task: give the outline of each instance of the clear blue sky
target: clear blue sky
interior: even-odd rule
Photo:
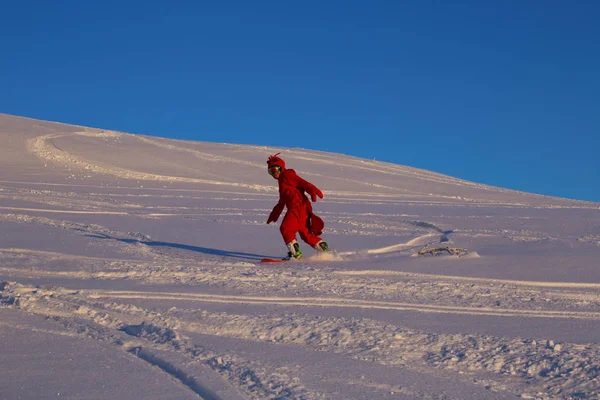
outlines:
[[[297,147],[342,153],[418,167],[487,184],[555,196],[600,201],[600,1],[534,1],[321,0],[287,1],[234,0],[204,1],[21,1],[3,2],[0,14],[0,112],[68,123],[160,136],[205,141]]]

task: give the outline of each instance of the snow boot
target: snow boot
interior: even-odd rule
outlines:
[[[315,247],[318,251],[329,252],[330,250],[327,243],[324,241],[319,241]]]
[[[302,253],[300,249],[300,247],[296,240],[293,240],[286,245],[289,249],[287,258],[290,259],[294,258],[297,259],[301,259],[302,257]]]

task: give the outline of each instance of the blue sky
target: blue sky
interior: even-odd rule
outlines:
[[[308,148],[352,155],[422,168],[486,184],[561,197],[600,201],[600,23],[600,2],[575,0],[567,1],[353,1],[169,1],[24,1],[3,2],[0,18],[0,112],[62,122],[179,139]]]

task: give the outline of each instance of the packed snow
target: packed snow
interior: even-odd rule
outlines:
[[[313,150],[174,140],[35,120],[0,114],[0,399],[6,399],[319,399],[600,399],[600,204],[543,196],[484,185],[410,167]],[[271,264],[260,263],[263,257],[283,257],[287,252],[277,225],[265,223],[278,198],[276,182],[266,173],[267,156],[280,152],[287,165],[323,191],[325,197],[312,205],[325,222],[324,238],[334,251],[323,255],[302,242],[303,260]]]

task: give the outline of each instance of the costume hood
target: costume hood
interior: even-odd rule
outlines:
[[[269,156],[267,163],[268,167],[269,168],[276,165],[280,167],[282,171],[286,169],[284,160],[277,156],[281,153],[277,153],[277,154]]]

